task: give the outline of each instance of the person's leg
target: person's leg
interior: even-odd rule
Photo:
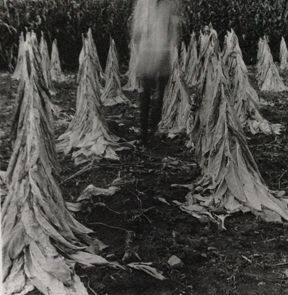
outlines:
[[[152,80],[149,78],[143,78],[142,81],[143,91],[140,95],[140,118],[141,138],[143,145],[147,144],[148,130],[149,111],[150,107],[152,89],[153,85]]]
[[[158,125],[161,120],[162,114],[163,101],[166,87],[169,79],[169,76],[160,76],[158,79],[158,86],[157,93],[158,91],[157,98],[155,104],[155,106],[151,115],[152,122],[151,123],[151,129],[153,134],[157,131]]]

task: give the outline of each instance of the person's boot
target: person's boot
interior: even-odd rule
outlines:
[[[154,137],[154,135],[158,135],[158,126],[161,120],[162,114],[163,102],[165,90],[165,88],[168,82],[168,76],[166,77],[167,76],[163,77],[159,77],[157,85],[157,93],[154,106],[151,113],[151,133]]]
[[[144,107],[142,104],[140,115],[140,126],[141,130],[140,137],[140,145],[147,146],[148,140],[148,122],[149,106],[145,105]]]

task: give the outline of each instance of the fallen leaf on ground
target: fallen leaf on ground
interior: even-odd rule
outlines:
[[[194,190],[194,185],[192,184],[172,184],[171,187],[176,188],[185,188],[191,191]]]
[[[156,268],[149,266],[153,263],[131,263],[127,265],[127,266],[134,269],[142,271],[155,278],[159,280],[164,280],[166,279],[161,273],[156,270]]]
[[[170,205],[166,199],[164,198],[158,197],[160,198],[156,198],[161,202],[164,203],[170,206]]]
[[[100,256],[94,254],[86,253],[88,252],[79,251],[79,252],[69,255],[72,259],[79,263],[87,266],[98,265],[108,265],[109,263],[106,259]]]
[[[115,194],[121,188],[114,186],[112,186],[108,188],[102,188],[96,187],[93,185],[89,185],[81,194],[79,198],[77,200],[78,202],[89,199],[92,197],[99,196],[111,196]]]

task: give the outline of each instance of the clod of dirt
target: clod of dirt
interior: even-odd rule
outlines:
[[[180,268],[184,266],[184,265],[181,259],[178,257],[174,255],[173,255],[169,258],[168,263],[172,268]]]

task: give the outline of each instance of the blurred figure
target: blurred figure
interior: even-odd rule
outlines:
[[[136,76],[141,82],[143,91],[140,95],[140,112],[141,140],[143,145],[147,145],[148,135],[148,127],[149,118],[151,118],[151,133],[154,134],[161,119],[162,106],[164,93],[172,68],[172,57],[178,41],[178,22],[176,0],[138,0],[134,9],[132,24],[132,39],[136,48]],[[150,115],[151,103],[151,97],[152,93],[157,87],[157,94],[155,106]]]

